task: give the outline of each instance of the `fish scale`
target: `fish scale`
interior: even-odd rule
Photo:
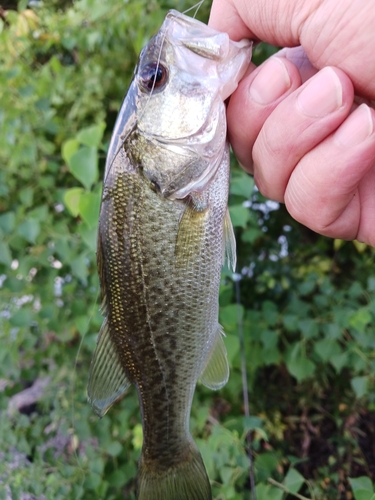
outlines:
[[[196,384],[199,378],[209,388],[218,389],[226,383],[229,373],[221,327],[218,323],[218,301],[221,271],[225,247],[232,263],[235,256],[235,242],[227,207],[229,179],[229,146],[226,141],[226,131],[224,102],[230,89],[234,89],[250,58],[250,42],[235,43],[199,22],[172,11],[168,15],[160,31],[142,52],[135,75],[120,113],[108,153],[99,225],[97,258],[102,295],[104,321],[90,370],[88,390],[89,399],[101,417],[132,383],[137,391],[142,415],[143,443],[138,475],[138,496],[140,500],[208,500],[213,497],[202,459],[189,431],[190,410]],[[154,73],[159,75],[159,82],[147,80]],[[207,73],[199,74],[201,66]],[[189,35],[193,26],[194,39]]]

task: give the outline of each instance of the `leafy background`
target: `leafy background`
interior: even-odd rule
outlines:
[[[0,378],[0,499],[135,499],[135,475],[142,439],[138,402],[133,390],[99,422],[86,401],[85,388],[88,369],[102,319],[98,311],[98,281],[95,262],[95,242],[104,160],[114,122],[140,50],[159,27],[168,9],[186,10],[190,1],[121,0],[34,1],[0,5]],[[220,298],[220,320],[227,333],[226,341],[231,369],[230,382],[217,394],[198,385],[191,417],[191,429],[204,457],[216,500],[237,500],[250,498],[246,435],[252,436],[257,500],[304,499],[375,499],[375,399],[374,395],[375,343],[374,331],[375,299],[374,250],[361,244],[323,238],[293,222],[282,206],[265,200],[233,159],[230,207],[238,244],[239,275],[233,276],[224,270]],[[238,321],[243,325],[251,417],[244,418]],[[255,49],[254,60],[258,64],[277,50],[262,44]],[[206,22],[210,5],[206,1],[197,16]],[[240,290],[240,305],[236,299],[236,279]]]

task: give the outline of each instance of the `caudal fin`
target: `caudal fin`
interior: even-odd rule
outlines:
[[[185,460],[168,469],[161,468],[156,470],[141,459],[139,466],[138,479],[138,500],[212,500],[211,488],[201,455],[197,449],[192,447],[185,459]]]

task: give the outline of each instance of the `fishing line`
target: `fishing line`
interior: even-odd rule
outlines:
[[[195,4],[187,9],[181,13],[184,15],[194,9],[196,9],[193,16],[193,19],[195,19],[198,12],[200,8],[203,4],[205,0],[201,0]]]
[[[250,416],[249,399],[248,392],[247,373],[245,347],[242,315],[240,308],[241,304],[240,283],[242,276],[240,273],[235,273],[233,277],[235,285],[235,291],[238,314],[238,330],[240,347],[241,357],[241,368],[243,392],[244,410],[246,422],[249,422]],[[254,475],[254,464],[252,454],[252,443],[251,432],[250,430],[246,432],[246,440],[248,448],[248,452],[247,454],[250,462],[249,475],[251,491],[251,496],[252,500],[256,500],[255,482]]]

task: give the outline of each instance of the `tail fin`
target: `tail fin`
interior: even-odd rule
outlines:
[[[161,469],[157,470],[144,462],[141,456],[138,475],[138,500],[212,500],[212,495],[209,480],[200,453],[195,447],[191,447],[188,454],[183,461],[168,469]]]

